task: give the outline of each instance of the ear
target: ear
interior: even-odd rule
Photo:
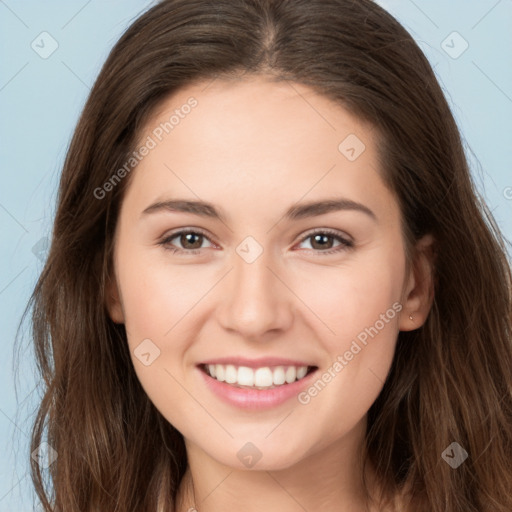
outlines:
[[[416,329],[422,326],[426,320],[430,311],[434,297],[434,276],[435,252],[434,247],[435,241],[432,235],[428,234],[418,241],[415,247],[413,260],[408,276],[406,276],[407,282],[402,299],[402,303],[403,307],[399,325],[400,331],[408,331]]]
[[[115,278],[109,278],[106,285],[105,294],[106,307],[110,317],[114,323],[122,324],[125,322],[123,309],[118,286]]]

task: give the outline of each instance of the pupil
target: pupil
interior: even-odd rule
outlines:
[[[199,241],[202,236],[194,233],[189,233],[185,235],[183,235],[183,237],[186,241],[186,243],[183,243],[183,239],[182,242],[185,247],[187,242],[188,243],[192,245],[194,245],[193,241],[189,240],[192,238],[192,239],[195,237],[199,239]],[[199,248],[201,244],[202,243],[199,243]],[[196,239],[196,243],[197,245],[197,241]],[[196,248],[198,247],[194,247],[192,248]]]
[[[329,237],[330,238],[329,236],[323,235],[317,234],[319,235],[314,235],[314,243],[320,242],[323,240],[325,243]],[[320,243],[320,247],[323,248],[321,247],[325,248],[326,246],[326,244],[324,244]],[[328,243],[327,245],[329,245]]]

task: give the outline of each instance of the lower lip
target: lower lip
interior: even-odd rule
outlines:
[[[229,404],[242,409],[255,410],[269,409],[282,404],[299,394],[303,389],[309,385],[317,371],[316,369],[303,378],[292,383],[265,390],[242,388],[236,387],[211,377],[201,369],[197,368],[209,389],[221,399]]]

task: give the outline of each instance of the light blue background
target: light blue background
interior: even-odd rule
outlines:
[[[35,1],[0,0],[0,178],[0,313],[2,332],[0,367],[0,512],[21,512],[34,510],[28,466],[30,426],[39,397],[33,390],[35,385],[34,366],[26,329],[20,356],[20,372],[15,395],[13,364],[14,337],[21,315],[41,269],[45,237],[50,233],[60,169],[78,116],[96,76],[110,49],[131,21],[152,4],[143,0]],[[447,2],[442,0],[380,0],[382,4],[409,30],[429,58],[444,89],[467,145],[467,152],[477,184],[507,238],[512,239],[512,187],[512,109],[512,2],[508,0],[459,0]],[[58,43],[58,48],[48,59],[42,59],[30,45],[42,31],[47,31]],[[458,59],[452,59],[440,45],[453,31],[457,31],[470,46]],[[448,43],[454,52],[462,48],[460,39],[450,37]]]

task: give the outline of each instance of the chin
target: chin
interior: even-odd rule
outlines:
[[[307,457],[307,453],[297,448],[302,443],[297,443],[293,445],[285,446],[281,443],[265,441],[249,441],[243,442],[235,440],[231,440],[231,446],[223,445],[224,449],[220,452],[212,451],[208,450],[209,455],[218,462],[224,465],[237,470],[260,471],[274,471],[285,470],[297,464]]]

